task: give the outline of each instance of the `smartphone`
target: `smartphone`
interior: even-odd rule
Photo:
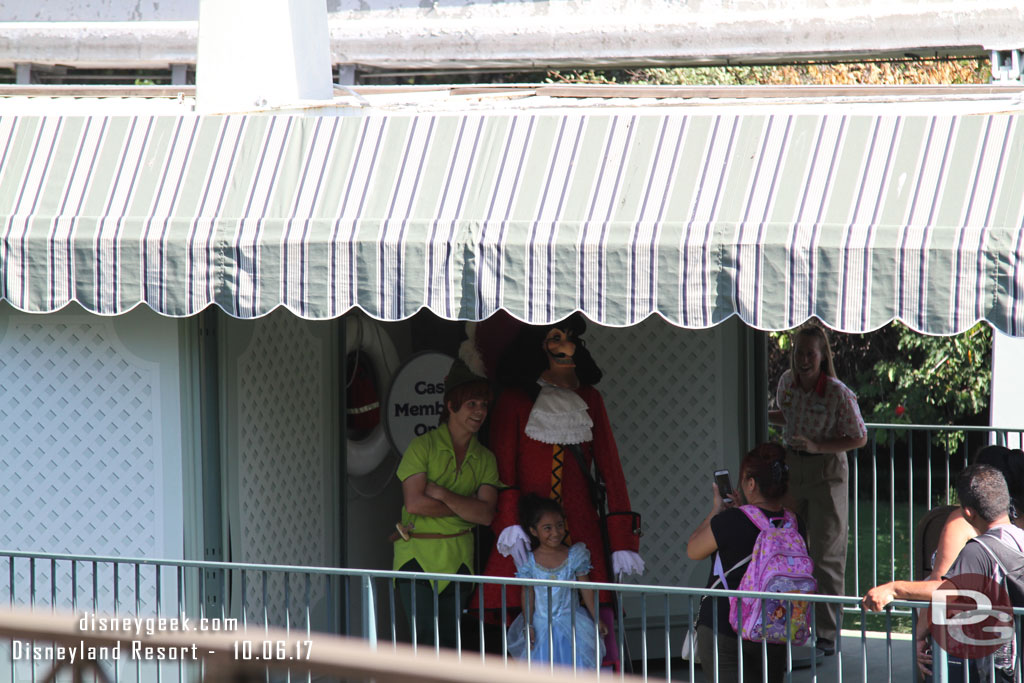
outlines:
[[[718,470],[714,472],[714,478],[723,501],[730,503],[733,491],[730,483],[728,470]]]

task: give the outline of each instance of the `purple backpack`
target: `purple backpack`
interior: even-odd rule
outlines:
[[[796,594],[807,594],[816,592],[817,584],[813,576],[813,562],[809,556],[803,539],[798,531],[795,515],[787,509],[782,519],[769,520],[757,506],[745,505],[740,508],[755,525],[761,530],[754,545],[747,568],[736,590]],[[791,640],[794,645],[803,645],[810,636],[810,603],[805,600],[794,600],[788,596],[766,599],[763,611],[760,598],[730,598],[729,623],[744,639],[759,642],[764,638],[768,643],[784,643]],[[740,606],[742,606],[742,625],[740,621]]]

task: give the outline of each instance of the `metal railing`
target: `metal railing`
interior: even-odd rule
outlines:
[[[505,600],[506,592],[525,585],[540,590],[581,586],[573,583],[348,569],[14,552],[0,552],[0,603],[40,611],[72,611],[88,617],[163,619],[166,631],[171,620],[185,615],[191,630],[250,631],[278,627],[294,637],[328,633],[361,637],[378,649],[416,640],[395,593],[395,579],[444,580],[476,586],[486,582],[503,586],[500,604],[474,607],[456,601],[456,656],[508,663],[506,624],[513,611]],[[994,441],[1017,447],[1024,430],[871,424],[869,445],[851,456],[851,549],[848,564],[848,597],[813,597],[845,611],[846,624],[839,655],[823,660],[790,647],[787,665],[795,670],[794,680],[841,680],[896,679],[913,675],[914,648],[908,633],[915,617],[909,603],[894,603],[894,608],[870,621],[858,599],[870,586],[890,579],[915,578],[913,527],[929,507],[947,501],[956,473],[972,460],[978,446]],[[614,629],[620,662],[634,662],[636,672],[647,678],[671,680],[683,676],[693,680],[697,668],[691,660],[679,665],[678,655],[685,633],[694,624],[702,596],[751,595],[734,591],[710,591],[704,588],[590,583],[586,587],[607,590],[616,595]],[[148,662],[130,658],[112,662],[112,680],[148,680],[152,677],[186,680],[194,668],[188,661]],[[9,670],[9,681],[42,680],[37,658],[14,659],[13,644],[0,644],[0,671]],[[951,431],[960,431],[966,436],[953,451],[940,447],[941,437]],[[437,613],[438,597],[432,590],[430,618],[435,637],[440,626]],[[83,629],[94,629],[99,622],[84,622]],[[1019,614],[1015,630],[1020,641]]]
[[[910,580],[920,578],[914,543],[914,533],[917,523],[932,507],[951,503],[956,474],[973,461],[978,449],[985,445],[996,444],[1019,449],[1024,438],[1024,429],[1010,429],[981,426],[952,426],[892,424],[868,424],[869,441],[865,447],[849,455],[850,477],[850,541],[847,562],[847,595],[862,595],[871,587],[890,580]],[[947,448],[942,442],[955,441],[955,448]]]
[[[581,583],[415,573],[288,566],[117,558],[0,552],[0,572],[14,578],[26,573],[26,581],[8,582],[8,604],[46,612],[77,611],[79,632],[95,634],[110,630],[113,623],[123,626],[123,655],[107,663],[110,681],[193,680],[203,674],[194,656],[172,657],[160,662],[144,655],[147,638],[170,634],[177,637],[223,635],[237,643],[232,656],[248,664],[282,665],[285,657],[297,659],[314,651],[323,632],[359,636],[374,650],[402,650],[407,639],[409,618],[402,613],[394,579],[430,580],[434,608],[429,617],[438,636],[436,580],[476,586],[486,583],[502,585],[503,594],[515,586],[529,586],[536,590],[579,589]],[[620,660],[633,662],[634,673],[646,680],[697,680],[698,665],[691,660],[679,663],[678,654],[686,633],[695,623],[701,599],[726,599],[730,596],[766,597],[771,594],[694,588],[612,584],[584,584],[588,588],[611,591],[618,598],[614,629]],[[862,617],[860,629],[843,631],[838,655],[823,660],[808,647],[785,646],[786,669],[793,672],[792,680],[908,680],[914,670],[914,644],[907,634],[899,633],[891,611],[880,617],[886,621],[881,632],[871,633]],[[505,629],[489,622],[487,610],[492,607],[499,616],[498,623],[506,623],[511,611],[504,599],[499,605],[475,607],[456,603],[456,657],[494,665],[510,664]],[[35,643],[22,642],[15,658],[15,640],[0,647],[0,662],[8,660],[9,681],[43,681],[56,655]],[[196,598],[212,574],[231,599],[218,613],[207,612]],[[808,600],[864,614],[857,597],[806,596]],[[629,596],[639,609],[637,632],[627,634],[621,598]],[[439,646],[412,643],[412,650],[431,657],[441,654]],[[334,628],[318,628],[315,621],[321,612],[334,616]],[[659,641],[670,657],[650,658],[649,645]],[[81,593],[73,582],[60,582],[61,576],[76,576],[90,588]],[[593,674],[615,679],[623,673],[595,667]],[[561,670],[550,661],[529,662],[545,671]],[[285,635],[281,640],[266,640],[275,628]],[[291,651],[294,642],[307,643],[306,650]],[[576,632],[575,638],[592,638],[596,634]],[[676,626],[681,615],[690,626]],[[814,643],[813,615],[809,642]],[[909,608],[913,603],[896,603],[897,607]],[[718,662],[705,662],[703,666],[714,668]],[[290,584],[303,590],[285,590]],[[248,594],[259,598],[249,603]]]

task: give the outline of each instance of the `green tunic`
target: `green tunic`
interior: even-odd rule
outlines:
[[[483,484],[501,488],[494,455],[473,436],[470,441],[461,469],[456,468],[455,454],[447,423],[414,439],[406,450],[396,473],[400,481],[420,473],[426,473],[427,479],[459,495],[473,497]],[[468,533],[451,538],[398,540],[394,544],[394,569],[398,569],[414,558],[427,573],[457,573],[462,564],[473,570],[473,534]],[[475,525],[454,515],[445,517],[430,517],[410,514],[403,505],[402,524],[415,524],[414,533],[456,534]],[[447,581],[438,585],[438,590],[444,590]]]

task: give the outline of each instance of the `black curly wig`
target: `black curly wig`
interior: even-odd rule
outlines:
[[[586,329],[586,319],[579,311],[560,321],[546,325],[524,325],[514,341],[503,356],[498,366],[498,380],[505,386],[520,387],[535,399],[540,387],[536,382],[541,373],[548,368],[549,364],[547,355],[544,350],[543,343],[549,331],[555,329],[566,331],[577,346],[573,357],[577,377],[582,385],[595,385],[602,379],[602,373],[581,338]]]

